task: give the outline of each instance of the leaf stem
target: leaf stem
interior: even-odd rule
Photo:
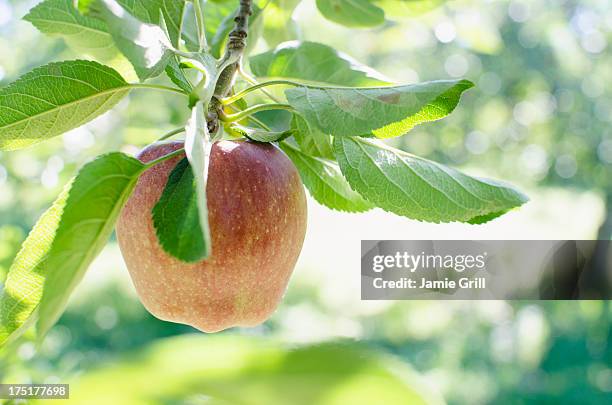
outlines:
[[[171,131],[170,131],[158,139],[158,142],[161,141],[165,140],[173,136],[181,133],[185,131],[185,128],[178,128]]]
[[[198,69],[201,73],[198,84],[194,88],[191,95],[193,97],[208,104],[212,99],[218,78],[219,73],[216,67],[216,60],[208,54],[203,53],[200,58],[197,64],[201,65]]]
[[[255,79],[255,78],[251,76],[246,72],[244,70],[241,65],[240,67],[239,65],[238,72],[246,81],[252,85],[256,85],[260,83]],[[262,92],[272,100],[278,103],[282,103],[277,98],[266,90],[262,89],[261,90]]]
[[[170,92],[178,93],[182,95],[186,95],[188,94],[184,91],[180,89],[168,86],[159,85],[144,83],[134,83],[130,85],[133,88],[142,88],[160,90]]]
[[[271,128],[262,121],[260,120],[256,117],[251,115],[247,118],[252,121],[263,129],[269,131],[271,131]],[[231,106],[227,106],[236,112],[241,111],[234,107],[235,106],[230,105]]]
[[[243,98],[248,94],[259,89],[270,86],[277,85],[282,85],[301,86],[298,83],[287,80],[274,80],[265,82],[258,83],[250,87],[245,89],[238,93],[230,97],[225,98],[220,101],[224,105],[228,105],[233,103]]]
[[[249,117],[256,113],[261,111],[274,110],[280,110],[295,111],[293,107],[287,104],[259,104],[253,106],[234,114],[226,114],[222,113],[220,116],[220,119],[225,122],[233,122],[238,121],[246,117]]]
[[[204,18],[201,5],[200,0],[194,0],[193,3],[196,19],[198,34],[199,51],[201,52],[208,48],[205,29],[205,25]]]
[[[149,162],[145,164],[142,171],[148,170],[150,168],[158,164],[168,160],[185,153],[184,147],[180,149],[176,150],[166,155]]]

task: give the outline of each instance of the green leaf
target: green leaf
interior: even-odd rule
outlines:
[[[157,25],[161,24],[161,17],[163,17],[167,27],[171,43],[177,48],[179,44],[179,37],[183,23],[183,17],[186,6],[186,0],[117,0],[116,3],[142,22]],[[83,13],[96,15],[100,7],[100,0],[78,0],[78,9]]]
[[[79,12],[85,15],[90,13],[91,11],[92,6],[95,5],[95,4],[97,0],[75,0],[74,2],[75,6]]]
[[[258,142],[270,143],[273,142],[278,142],[285,139],[293,134],[293,130],[283,131],[269,131],[257,128],[248,127],[241,125],[235,125],[230,128],[234,131],[251,140]]]
[[[37,68],[0,90],[0,150],[12,150],[25,147],[58,135],[87,123],[110,109],[129,93],[131,86],[112,68],[90,61],[67,61],[50,64]]]
[[[204,16],[206,37],[209,45],[213,42],[216,34],[220,29],[221,24],[225,19],[234,14],[239,0],[215,1],[204,1],[200,0],[202,4],[202,8]],[[186,11],[183,23],[183,36],[187,49],[194,52],[198,51],[199,46],[197,25],[196,21],[194,8],[192,2],[188,2],[185,7]]]
[[[322,15],[329,20],[347,27],[358,28],[374,27],[383,24],[385,20],[385,16],[384,11],[375,5],[369,0],[317,0],[316,5]]]
[[[290,41],[280,44],[276,49],[254,56],[250,58],[250,66],[254,75],[258,77],[285,78],[343,86],[376,86],[388,84],[381,74],[326,45],[313,42]]]
[[[23,232],[21,227],[15,225],[5,224],[0,226],[0,292],[6,279],[6,275],[16,256],[16,254],[19,250],[26,236]]]
[[[151,404],[176,403],[176,398],[185,399],[184,403],[260,405],[367,405],[382,404],[439,405],[445,402],[424,384],[419,375],[406,364],[393,356],[370,349],[366,345],[345,341],[306,345],[289,345],[267,338],[226,334],[219,336],[203,336],[196,333],[160,340],[115,362],[88,370],[71,380],[70,400],[78,404]]]
[[[176,57],[172,57],[169,62],[165,70],[167,74],[171,81],[188,94],[192,93],[193,87],[191,83],[181,68],[178,61]]]
[[[169,35],[169,39],[174,46],[178,47],[186,0],[117,0],[122,7],[138,19],[143,22],[156,25],[160,25],[160,15],[163,16]]]
[[[279,43],[294,39],[298,36],[297,29],[297,25],[292,19],[296,7],[300,4],[301,0],[273,0],[259,4],[265,7],[265,18],[263,18],[263,36],[267,44],[271,47],[278,45]]]
[[[157,16],[150,16],[158,23],[147,23],[140,20],[133,15],[115,0],[97,0],[91,7],[91,13],[99,17],[106,22],[107,27],[117,47],[130,62],[141,81],[155,77],[162,73],[173,55],[172,49],[173,47],[170,39],[159,25],[161,12],[157,9]]]
[[[225,17],[220,23],[210,42],[209,41],[211,55],[212,54],[216,59],[222,56],[224,44],[226,43],[229,34],[233,29],[235,25],[234,21],[235,13],[235,9],[234,11],[225,16]]]
[[[114,228],[115,223],[122,208],[131,194],[141,173],[145,170],[146,166],[138,160],[119,152],[114,152],[97,158],[83,167],[79,172],[71,185],[60,222],[44,262],[46,277],[40,306],[37,332],[40,337],[44,336],[57,320],[65,309],[70,295],[81,280],[90,264],[104,247]]]
[[[524,204],[529,199],[510,185],[500,182],[468,176],[456,170],[365,139],[352,137],[335,137],[334,142],[335,153],[342,172],[353,189],[360,193],[363,197],[387,211],[410,218],[431,222],[479,222],[486,216],[487,220],[506,211]]]
[[[301,152],[284,141],[280,145],[282,149],[290,158],[298,169],[303,182],[308,189],[313,198],[321,204],[333,209],[348,212],[364,212],[373,208],[373,205],[365,200],[357,193],[352,190],[342,175],[337,165],[330,162],[312,157]]]
[[[34,313],[41,299],[47,268],[45,264],[46,257],[50,249],[59,225],[60,219],[65,206],[70,185],[68,185],[53,204],[40,218],[26,239],[9,270],[3,289],[0,295],[0,348],[18,338],[33,321]]]
[[[375,4],[385,12],[386,17],[391,19],[398,18],[409,18],[432,10],[448,0],[373,0]]]
[[[88,54],[101,59],[108,60],[115,56],[118,52],[104,22],[97,19],[80,14],[73,4],[73,0],[45,0],[32,9],[23,19],[31,23],[44,34],[61,36],[69,46],[79,52]]]
[[[503,211],[495,212],[485,215],[476,217],[467,222],[474,225],[478,225],[486,223],[501,216],[510,211],[511,210],[501,210]]]
[[[379,138],[389,138],[403,135],[417,125],[443,118],[452,112],[457,105],[463,92],[474,86],[469,80],[458,81],[437,81],[411,85],[371,88],[334,88],[302,87],[289,89],[285,91],[289,104],[305,117],[309,123],[324,132],[336,136],[368,136],[372,134]]]
[[[229,0],[227,1],[209,1],[205,2],[203,10],[206,24],[205,25],[206,35],[209,42],[211,42],[225,19],[234,15],[238,4],[238,0]]]
[[[185,262],[196,262],[203,259],[207,255],[207,250],[200,225],[197,201],[198,197],[195,188],[195,180],[188,161],[185,157],[177,165],[170,174],[167,183],[159,200],[152,210],[153,222],[159,242],[166,252]]]
[[[329,159],[335,160],[333,149],[331,136],[323,133],[315,127],[311,127],[308,122],[298,115],[294,115],[292,122],[292,126],[294,129],[294,138],[302,151],[309,155]]]
[[[204,111],[205,109],[202,102],[198,102],[193,108],[191,117],[186,126],[185,131],[185,152],[189,161],[195,179],[198,214],[203,241],[203,254],[202,259],[209,257],[211,253],[211,239],[208,218],[207,198],[206,189],[208,173],[209,159],[212,146]]]
[[[38,316],[38,335],[43,336],[62,313],[69,296],[83,276],[88,266],[104,246],[111,233],[120,210],[132,191],[138,177],[145,167],[140,161],[118,152],[102,156],[84,166],[73,181],[69,183],[50,209],[42,216],[25,241],[9,272],[4,291],[0,299],[0,345],[17,337]]]
[[[292,121],[294,114],[289,111],[285,110],[263,110],[265,111],[260,111],[255,114],[254,113],[254,117],[261,121],[269,127],[274,131],[284,132],[290,130],[292,126]]]

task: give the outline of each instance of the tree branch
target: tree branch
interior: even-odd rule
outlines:
[[[240,0],[240,5],[239,10],[234,20],[236,24],[235,28],[229,35],[229,40],[227,46],[227,51],[239,51],[241,54],[246,46],[246,39],[248,35],[248,20],[252,13],[252,0]]]
[[[223,107],[220,100],[228,96],[231,90],[236,74],[239,69],[243,53],[247,43],[249,17],[252,15],[252,0],[240,0],[238,11],[234,19],[235,23],[235,28],[230,32],[224,56],[219,62],[218,66],[223,69],[219,75],[215,86],[214,95],[209,105],[207,121],[210,133],[215,133],[219,127],[219,116],[222,112]]]
[[[215,96],[220,99],[227,96],[233,83],[234,78],[239,66],[247,42],[249,17],[252,15],[252,0],[240,0],[240,4],[238,12],[234,20],[236,24],[234,29],[230,32],[225,54],[220,64],[222,66],[229,62],[229,64],[222,72],[217,82],[215,92]]]

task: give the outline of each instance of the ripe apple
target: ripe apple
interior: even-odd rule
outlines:
[[[207,189],[207,198],[212,245],[212,255],[207,259],[193,264],[182,262],[163,251],[156,236],[151,212],[161,195],[170,173],[183,156],[176,157],[151,168],[140,177],[133,194],[123,209],[116,228],[119,245],[137,292],[143,304],[152,314],[161,319],[191,325],[205,332],[214,332],[235,326],[255,326],[266,320],[276,308],[283,295],[303,244],[306,229],[307,209],[304,189],[296,168],[284,153],[274,145],[242,141],[221,141],[214,144],[211,151]],[[141,161],[148,162],[183,147],[182,142],[168,142],[149,145],[137,156]]]

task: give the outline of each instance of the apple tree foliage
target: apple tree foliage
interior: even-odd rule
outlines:
[[[102,155],[83,166],[29,234],[8,273],[0,301],[0,346],[17,337],[34,322],[41,338],[62,314],[70,295],[111,234],[119,214],[141,174],[154,165],[183,153],[187,157],[176,166],[152,215],[160,244],[169,254],[189,263],[207,258],[212,249],[207,221],[206,182],[211,143],[221,139],[240,139],[277,144],[294,163],[313,199],[334,210],[358,213],[378,207],[395,214],[421,221],[483,223],[527,202],[526,196],[507,183],[467,175],[447,166],[387,146],[380,140],[402,136],[418,125],[444,118],[458,106],[462,93],[474,86],[469,80],[444,80],[408,85],[395,84],[323,43],[277,41],[288,38],[289,20],[299,0],[129,0],[43,0],[24,17],[43,33],[62,37],[67,44],[90,59],[54,62],[34,69],[0,90],[0,150],[7,151],[28,147],[85,124],[109,110],[133,91],[162,91],[184,98],[185,108],[192,111],[186,123],[160,139],[184,134],[185,148],[147,164],[118,151]],[[334,23],[356,28],[383,25],[387,13],[414,13],[439,1],[365,0],[316,1],[320,14]],[[131,83],[105,62],[120,55],[129,61],[139,81]],[[253,56],[251,53],[260,36],[273,48]],[[268,14],[281,24],[265,25]],[[265,102],[248,103],[255,93]]]

